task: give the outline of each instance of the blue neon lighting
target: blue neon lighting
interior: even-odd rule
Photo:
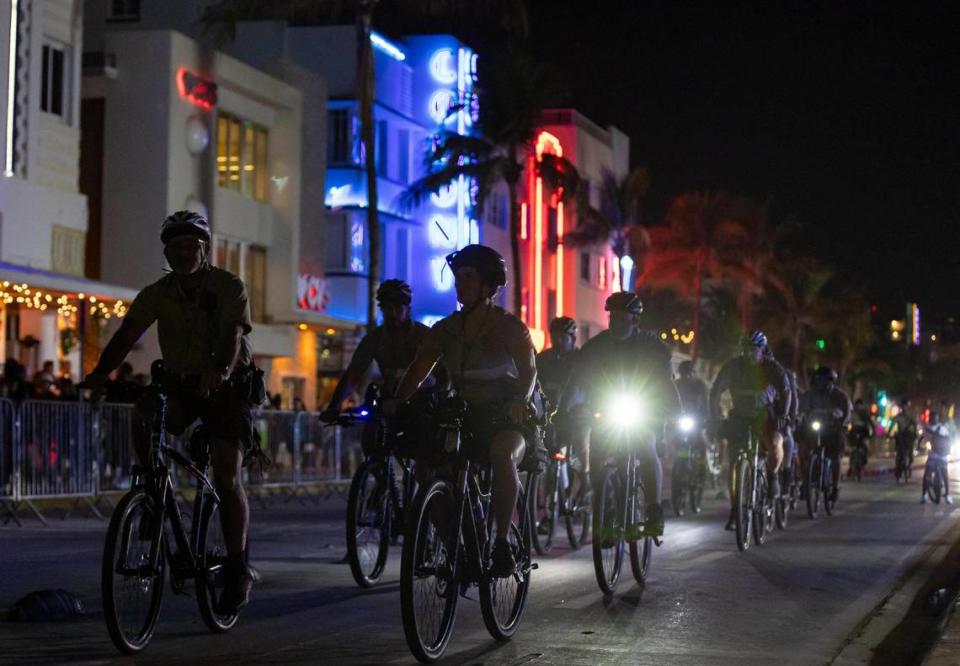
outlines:
[[[370,36],[371,44],[378,49],[397,61],[402,62],[406,60],[406,54],[401,49],[378,33],[371,31]]]

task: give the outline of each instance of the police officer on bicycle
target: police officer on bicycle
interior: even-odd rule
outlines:
[[[800,410],[802,426],[800,430],[801,468],[806,471],[813,450],[817,442],[817,437],[810,425],[815,420],[821,420],[819,435],[827,456],[832,462],[832,502],[837,502],[844,439],[843,427],[850,415],[852,407],[849,398],[845,392],[836,386],[838,376],[836,372],[827,366],[820,366],[814,371],[811,382],[811,389],[802,396],[800,402]]]
[[[93,372],[85,380],[95,395],[101,393],[110,373],[118,367],[146,330],[156,321],[165,372],[164,387],[167,393],[167,431],[178,435],[200,418],[211,441],[211,460],[214,482],[220,500],[224,539],[228,553],[224,591],[217,603],[217,613],[231,615],[247,604],[254,577],[247,563],[248,504],[240,473],[245,459],[259,452],[259,443],[253,428],[253,410],[264,398],[263,377],[253,364],[249,334],[252,330],[246,289],[239,277],[208,264],[211,231],[206,217],[190,211],[179,211],[163,220],[160,237],[171,272],[138,293],[120,327],[107,344]],[[152,394],[140,399],[135,407],[134,442],[138,458],[145,466],[160,404]]]

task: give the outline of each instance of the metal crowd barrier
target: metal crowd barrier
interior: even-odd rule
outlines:
[[[129,404],[105,404],[95,410],[89,403],[29,400],[16,404],[7,399],[0,399],[0,520],[20,524],[18,513],[27,508],[45,525],[47,521],[36,505],[35,500],[74,500],[74,509],[82,503],[97,517],[103,517],[98,508],[106,493],[127,490],[132,482],[129,475],[134,459],[132,430],[134,406]],[[246,469],[245,482],[261,499],[263,494],[277,492],[295,496],[305,492],[308,486],[349,481],[362,458],[359,428],[324,427],[315,412],[260,410],[254,422],[270,464]],[[175,448],[185,449],[190,436],[189,432],[170,440]]]

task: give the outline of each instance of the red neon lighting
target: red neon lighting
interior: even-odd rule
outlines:
[[[210,110],[217,104],[217,84],[191,72],[182,67],[177,70],[176,80],[180,96],[205,110]]]
[[[523,203],[521,206],[521,213],[520,236],[522,240],[526,240],[529,234],[528,229],[527,204]]]
[[[599,288],[604,289],[606,288],[607,278],[607,260],[605,256],[601,256],[599,259],[599,282],[598,284]]]
[[[542,190],[542,179],[537,177],[535,194],[534,261],[534,313],[533,328],[541,331],[542,313],[543,263],[543,236],[542,231],[543,213]]]
[[[543,130],[538,136],[536,147],[536,154],[538,162],[549,147],[551,153],[559,157],[563,157],[562,147],[557,137]]]
[[[611,292],[617,292],[621,291],[620,284],[620,269],[619,264],[616,258],[612,258],[610,262],[612,275],[611,278]]]
[[[557,202],[557,248],[556,289],[556,317],[563,317],[564,307],[563,301],[564,293],[564,256],[563,237],[564,233],[563,208],[563,201]]]

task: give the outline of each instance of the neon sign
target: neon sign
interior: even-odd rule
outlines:
[[[320,312],[324,312],[329,304],[329,294],[325,279],[307,274],[300,274],[298,277],[298,304],[300,308]]]
[[[401,49],[378,33],[370,32],[370,41],[373,47],[379,50],[400,63],[406,60],[406,55]]]
[[[177,70],[176,79],[180,96],[195,105],[209,111],[217,104],[217,84],[182,67]]]

